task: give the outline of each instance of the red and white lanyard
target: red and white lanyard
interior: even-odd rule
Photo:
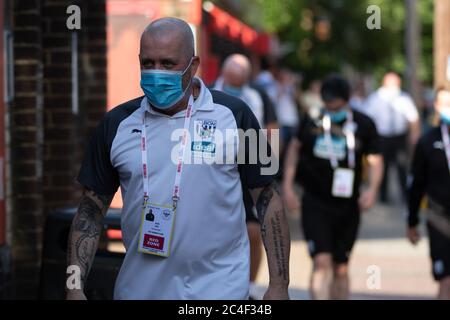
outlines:
[[[173,204],[173,208],[176,209],[177,203],[180,198],[180,184],[183,167],[183,162],[187,141],[192,113],[192,110],[194,102],[193,96],[191,95],[186,111],[183,134],[181,141],[179,150],[178,155],[178,160],[176,170],[175,180],[172,195]],[[143,115],[141,135],[141,147],[142,169],[143,184],[144,202],[144,206],[146,205],[149,198],[149,190],[148,167],[147,151],[148,147],[147,139],[146,134],[146,112],[144,111]]]
[[[355,136],[353,130],[354,126],[353,119],[353,113],[350,111],[348,111],[346,124],[345,122],[344,127],[344,133],[346,137],[346,142],[348,150],[348,164],[349,168],[355,168]],[[331,132],[331,120],[329,115],[325,114],[323,120],[324,137],[327,145],[328,152],[330,156],[330,162],[333,169],[335,169],[339,166],[336,154],[334,153]]]
[[[441,129],[442,137],[444,145],[447,162],[449,170],[450,172],[450,140],[448,130],[448,126],[444,124],[441,124]]]

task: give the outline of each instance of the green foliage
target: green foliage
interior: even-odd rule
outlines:
[[[288,43],[292,49],[283,59],[284,63],[294,69],[302,71],[311,78],[321,77],[330,72],[339,71],[346,66],[350,66],[359,71],[380,75],[390,68],[403,74],[406,65],[405,46],[405,35],[406,9],[404,0],[246,0],[239,2],[241,9],[241,19],[259,29],[278,34],[282,43]],[[419,69],[419,79],[426,83],[431,83],[432,79],[433,17],[433,0],[418,0],[418,13],[421,24],[421,40],[422,52]],[[366,22],[370,15],[366,12],[369,5],[378,5],[381,9],[381,30],[368,30]],[[321,39],[316,32],[318,28],[326,31],[329,27],[329,36]],[[219,4],[225,0],[215,0]]]

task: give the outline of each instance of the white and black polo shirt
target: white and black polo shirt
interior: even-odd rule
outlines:
[[[120,185],[123,199],[121,223],[124,244],[127,250],[125,259],[116,282],[115,299],[247,299],[249,282],[249,248],[242,195],[242,188],[256,188],[265,186],[273,180],[273,175],[261,175],[262,162],[258,158],[255,164],[219,163],[196,163],[194,159],[203,153],[210,157],[225,144],[237,151],[244,142],[238,138],[214,140],[216,133],[239,129],[260,129],[257,120],[247,105],[240,100],[218,91],[208,90],[201,80],[196,77],[201,86],[199,97],[195,100],[190,126],[191,140],[186,151],[180,186],[182,190],[178,204],[170,255],[167,259],[137,252],[141,209],[143,197],[142,165],[140,144],[143,112],[146,114],[146,131],[148,144],[149,186],[150,202],[164,204],[171,203],[172,190],[177,166],[171,157],[178,152],[179,139],[173,136],[174,132],[183,129],[185,110],[170,117],[157,112],[150,107],[145,97],[137,98],[119,106],[108,112],[97,128],[88,146],[78,179],[82,185],[101,195],[113,195]],[[216,145],[197,140],[203,127],[202,134]],[[249,155],[248,143],[245,144],[244,152]]]

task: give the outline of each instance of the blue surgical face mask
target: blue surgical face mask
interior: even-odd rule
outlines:
[[[330,116],[330,118],[331,122],[335,123],[339,123],[347,119],[347,111],[345,108],[338,111],[334,112],[327,111],[326,113]]]
[[[442,108],[440,111],[440,118],[442,122],[448,125],[450,125],[450,108]]]
[[[242,88],[240,87],[236,87],[228,85],[223,85],[223,91],[228,94],[236,97],[240,97],[242,94]]]
[[[192,58],[184,71],[151,70],[141,70],[141,79],[140,84],[142,89],[150,104],[159,109],[164,110],[169,109],[181,100],[185,95],[189,85],[183,91],[182,84],[182,78],[192,63]]]

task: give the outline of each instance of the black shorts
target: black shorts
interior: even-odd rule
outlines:
[[[446,277],[450,277],[450,238],[447,237],[434,227],[428,222],[427,225],[430,249],[430,253],[432,261],[432,270],[433,276],[435,280],[439,281]]]
[[[259,223],[254,205],[253,200],[250,193],[248,189],[244,189],[243,192],[243,198],[246,214],[246,223],[252,222],[255,223]]]
[[[325,201],[314,195],[305,192],[302,202],[302,215],[301,222],[305,238],[307,242],[310,255],[313,257],[320,253],[331,253],[334,263],[347,263],[349,259],[351,250],[357,237],[360,218],[359,208],[357,202],[352,200],[346,200],[334,202],[332,201]]]

